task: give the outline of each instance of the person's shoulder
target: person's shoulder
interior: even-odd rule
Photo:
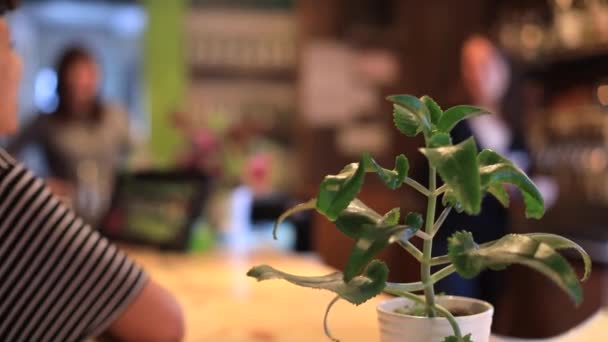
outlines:
[[[120,118],[125,118],[127,115],[127,110],[122,106],[118,104],[114,103],[104,103],[102,109],[106,116],[113,119]]]
[[[10,175],[19,175],[19,177],[34,177],[21,163],[8,152],[4,149],[0,147],[0,184],[4,184],[7,180],[14,177]]]
[[[115,127],[123,127],[128,126],[129,122],[129,116],[127,110],[123,107],[117,104],[112,103],[108,104],[103,104],[102,110],[104,114],[104,121],[109,125]]]
[[[39,134],[43,133],[47,130],[52,130],[52,126],[56,125],[57,117],[53,114],[39,112],[34,114],[33,114],[31,118],[27,120],[22,129],[25,130],[33,130]]]
[[[23,130],[33,141],[44,142],[48,140],[52,136],[63,130],[65,124],[59,116],[54,113],[47,113],[39,112],[24,125]],[[9,151],[14,152],[10,148]]]
[[[13,168],[17,163],[16,159],[13,157],[6,151],[2,148],[0,148],[0,173],[3,173]]]

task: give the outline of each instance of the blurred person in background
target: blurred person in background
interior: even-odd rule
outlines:
[[[103,334],[120,341],[180,341],[184,336],[182,312],[174,297],[161,287],[121,251],[87,225],[66,207],[52,194],[47,185],[18,163],[5,150],[0,150],[0,341],[76,341]],[[8,25],[2,14],[16,7],[18,0],[0,0],[0,137],[14,133],[17,128],[17,91],[21,73],[21,61],[12,49]],[[77,145],[78,141],[65,141]]]
[[[531,164],[527,149],[523,131],[515,118],[523,115],[522,95],[513,79],[513,73],[507,59],[489,39],[480,35],[474,35],[465,41],[461,50],[461,78],[468,97],[465,102],[485,109],[493,114],[478,116],[462,122],[453,130],[454,143],[460,143],[470,136],[474,136],[479,149],[491,149],[514,161],[524,171],[529,172]],[[477,243],[485,243],[499,238],[507,234],[510,226],[509,212],[493,196],[486,196],[483,201],[481,215],[473,216],[452,212],[444,224],[444,228],[439,233],[440,237],[434,251],[439,256],[447,253],[447,238],[459,229],[473,232]],[[482,299],[496,306],[502,280],[500,272],[484,271],[480,276],[473,279],[465,279],[455,274],[437,283],[437,290],[452,295],[458,295]],[[555,202],[557,195],[556,184],[549,179],[536,176],[534,180],[545,199],[546,207]],[[518,198],[519,194],[509,187],[512,199]]]
[[[55,111],[49,115],[38,115],[13,138],[7,150],[14,155],[18,155],[25,147],[34,144],[40,147],[47,163],[50,178],[48,182],[56,193],[68,197],[78,213],[84,217],[89,223],[95,225],[106,210],[114,183],[115,173],[126,153],[129,143],[128,115],[115,106],[104,103],[99,99],[100,73],[98,65],[92,55],[83,48],[75,46],[65,50],[58,63],[58,83],[57,87],[58,105]]]

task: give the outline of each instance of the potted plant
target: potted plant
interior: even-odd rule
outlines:
[[[590,258],[580,246],[561,236],[541,233],[531,234],[510,234],[492,242],[477,245],[471,233],[464,231],[455,232],[448,240],[448,255],[432,257],[433,239],[452,209],[474,215],[480,213],[482,198],[486,195],[494,196],[505,206],[509,206],[509,195],[505,187],[508,183],[521,191],[524,200],[526,217],[540,219],[545,211],[542,196],[527,175],[508,159],[491,150],[478,151],[475,141],[472,137],[459,144],[453,144],[450,133],[457,123],[470,117],[489,113],[477,107],[462,105],[443,110],[428,96],[395,95],[387,97],[394,105],[393,117],[396,128],[408,137],[423,134],[426,146],[419,150],[429,162],[429,185],[425,186],[408,176],[409,162],[404,155],[397,156],[394,169],[382,168],[371,156],[364,154],[358,163],[349,164],[336,175],[328,175],[322,181],[316,198],[296,206],[283,214],[276,223],[274,235],[279,223],[295,212],[313,209],[332,221],[340,231],[356,241],[343,271],[321,276],[305,276],[288,274],[264,264],[253,268],[247,274],[259,280],[282,279],[300,286],[333,291],[337,296],[327,307],[324,323],[326,334],[333,339],[327,325],[327,315],[332,305],[339,299],[358,305],[383,292],[398,296],[379,305],[378,310],[382,341],[468,341],[483,342],[489,340],[493,309],[491,305],[482,301],[461,297],[439,296],[434,293],[434,283],[455,272],[466,278],[474,277],[485,269],[500,270],[511,264],[521,264],[532,268],[547,276],[567,293],[576,304],[582,301],[582,290],[578,277],[567,261],[556,251],[568,248],[577,250],[584,260],[585,270],[581,282],[589,276],[591,267]],[[402,220],[400,207],[381,215],[356,198],[362,186],[366,173],[375,173],[388,188],[395,190],[404,184],[410,186],[427,198],[426,216],[409,212]],[[420,281],[412,283],[392,283],[387,281],[388,269],[384,263],[373,258],[392,242],[398,244],[420,262]],[[423,249],[419,250],[410,240],[415,237],[423,239]],[[436,216],[439,198],[445,208]],[[446,265],[435,273],[431,273],[431,266]]]

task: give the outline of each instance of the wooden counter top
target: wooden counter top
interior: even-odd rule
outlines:
[[[331,292],[301,288],[280,280],[259,282],[245,276],[248,269],[254,265],[266,263],[290,273],[305,275],[320,275],[334,272],[331,268],[323,265],[319,259],[308,256],[281,254],[276,252],[260,253],[250,256],[232,256],[227,253],[215,252],[200,255],[170,254],[128,247],[127,252],[149,272],[153,278],[174,293],[184,309],[187,328],[185,341],[192,342],[262,342],[274,341],[305,342],[328,341],[323,332],[322,321],[325,308],[334,296]],[[375,307],[378,303],[389,297],[379,296],[357,307],[343,301],[337,303],[330,314],[330,327],[335,336],[346,342],[367,342],[379,340]],[[599,312],[571,332],[552,339],[526,341],[561,342],[608,342],[608,308]],[[527,340],[496,338],[492,342],[518,342]]]
[[[301,275],[320,275],[333,272],[329,267],[325,266],[316,258],[292,255],[279,255],[275,252],[240,258],[219,252],[200,255],[163,254],[153,251],[128,248],[127,252],[141,264],[156,280],[175,294],[184,309],[187,327],[186,341],[294,341],[328,341],[324,336],[322,323],[325,307],[335,296],[330,292],[297,287],[280,280],[259,283],[245,275],[249,267],[263,263],[268,263],[279,269]],[[357,307],[343,301],[337,303],[330,314],[330,326],[334,335],[344,341],[378,341],[377,322],[375,307],[382,298],[375,298]]]

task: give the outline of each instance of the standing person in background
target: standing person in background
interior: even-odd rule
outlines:
[[[462,122],[453,131],[454,143],[459,143],[471,135],[475,137],[479,149],[492,149],[512,160],[527,173],[530,167],[530,161],[522,131],[514,125],[514,117],[523,115],[521,94],[517,93],[517,85],[512,82],[513,75],[507,60],[487,37],[477,35],[469,38],[463,45],[461,51],[461,77],[468,96],[467,102],[488,110],[493,115],[482,115]],[[473,232],[479,244],[497,239],[508,233],[510,223],[509,212],[493,196],[486,196],[483,201],[481,215],[473,216],[452,212],[445,223],[434,251],[438,255],[447,254],[447,238],[459,229]],[[487,271],[473,279],[465,279],[455,274],[437,283],[437,292],[483,299],[496,306],[501,284],[501,273]],[[534,180],[545,198],[546,206],[550,206],[557,195],[555,185],[550,180],[539,178]]]
[[[92,55],[82,47],[72,47],[63,52],[58,65],[58,84],[57,88],[58,106],[51,115],[39,115],[13,138],[7,150],[15,155],[29,145],[34,144],[40,147],[47,163],[50,178],[49,182],[56,192],[71,198],[74,207],[89,223],[95,225],[107,208],[114,182],[115,172],[126,153],[129,141],[128,120],[127,114],[116,107],[101,102],[98,95],[100,78],[98,65]]]
[[[36,178],[5,151],[0,148],[0,341],[78,341],[103,334],[122,341],[180,341],[184,333],[182,311],[172,295],[162,288],[120,250],[93,230],[59,201],[42,181]],[[4,11],[15,8],[17,0],[0,0],[0,137],[12,133],[17,129],[17,91],[21,73],[21,62],[11,47],[8,25],[3,16]]]

